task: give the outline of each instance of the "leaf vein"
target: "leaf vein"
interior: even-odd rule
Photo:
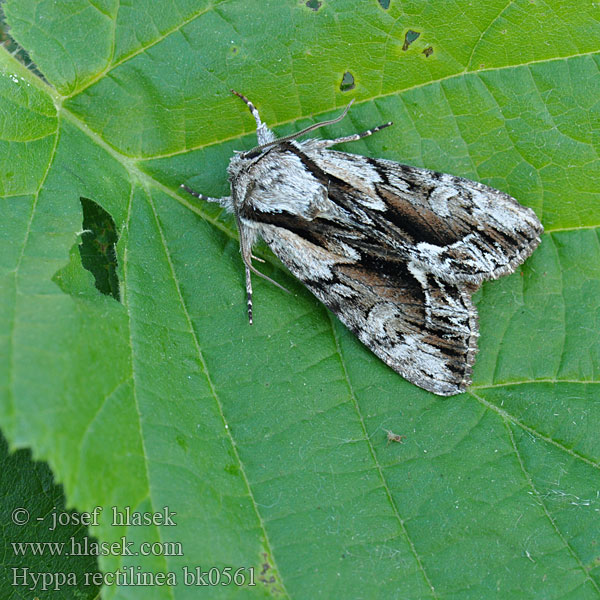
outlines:
[[[516,417],[498,406],[486,400],[481,396],[475,393],[472,388],[469,388],[468,393],[486,407],[500,415],[502,418],[510,421],[529,433],[558,448],[573,457],[600,471],[600,463],[588,458],[564,445],[521,421]]]
[[[545,516],[564,546],[572,557],[576,562],[580,570],[584,573],[585,579],[590,581],[592,585],[600,596],[600,589],[595,581],[588,572],[575,550],[559,529],[558,525],[550,513],[541,495],[537,489],[530,474],[526,468],[519,450],[510,424],[504,420],[511,443],[523,474]]]
[[[351,400],[358,418],[365,439],[383,487],[395,517],[399,524],[403,536],[407,542],[426,583],[430,589],[432,597],[438,598],[431,580],[417,551],[414,543],[407,530],[405,523],[400,514],[397,506],[383,473],[382,467],[377,458],[374,447],[368,434],[365,422],[357,400],[340,345],[337,333],[333,315],[328,312],[328,317],[330,321],[333,338],[350,395]]]
[[[195,350],[207,380],[208,385],[218,410],[235,457],[246,486],[249,497],[264,537],[265,543],[269,550],[270,557],[279,576],[279,583],[285,594],[289,598],[289,594],[285,588],[282,575],[277,566],[275,556],[269,538],[264,520],[260,512],[234,438],[230,429],[227,425],[227,421],[222,404],[211,377],[189,312],[181,291],[176,274],[170,251],[153,202],[150,193],[146,190],[148,201],[154,217],[156,226],[160,239],[172,276],[178,300],[187,323],[188,331],[192,338]]]

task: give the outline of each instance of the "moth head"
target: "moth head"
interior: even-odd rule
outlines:
[[[240,174],[248,165],[252,160],[245,157],[246,152],[234,151],[234,154],[231,159],[227,169],[230,179],[237,178]]]

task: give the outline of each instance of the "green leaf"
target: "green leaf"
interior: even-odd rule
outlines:
[[[103,586],[103,598],[287,597],[292,598],[599,598],[600,584],[597,517],[599,500],[600,227],[600,38],[598,6],[590,2],[424,2],[259,0],[100,1],[6,0],[4,6],[11,33],[46,79],[23,67],[8,51],[0,52],[0,425],[14,447],[28,446],[49,463],[69,502],[82,512],[102,505],[105,518],[92,532],[102,541],[181,543],[182,555],[99,557],[106,574],[128,567],[177,574],[178,587]],[[338,114],[351,98],[357,99],[347,119],[323,130],[323,137],[350,133],[393,119],[395,126],[344,149],[473,178],[506,191],[537,212],[546,227],[541,246],[516,274],[485,285],[476,296],[482,332],[473,385],[465,395],[442,400],[409,384],[374,357],[261,247],[266,273],[294,292],[291,296],[261,280],[255,280],[255,325],[249,328],[245,311],[243,271],[233,220],[215,207],[184,197],[177,188],[183,182],[211,196],[227,193],[226,166],[233,152],[255,145],[254,122],[230,87],[247,94],[279,135]],[[119,299],[102,293],[81,261],[82,198],[97,203],[115,224]],[[256,585],[203,587],[184,585],[183,568],[254,568]],[[176,525],[112,526],[109,517],[111,508],[174,512]],[[385,429],[406,436],[402,444],[387,443]]]
[[[85,547],[95,542],[79,524],[77,513],[65,510],[63,494],[61,488],[53,483],[52,474],[45,463],[33,463],[28,450],[21,450],[9,455],[6,441],[0,436],[0,513],[2,520],[0,531],[0,545],[3,550],[0,566],[0,579],[2,583],[3,597],[8,600],[24,600],[31,597],[30,589],[34,588],[39,578],[37,597],[41,600],[53,599],[57,587],[61,588],[61,598],[68,600],[91,600],[98,597],[98,586],[93,584],[93,577],[97,571],[96,557],[83,553]],[[65,585],[70,582],[78,581],[78,585]],[[46,544],[46,552],[40,551]]]

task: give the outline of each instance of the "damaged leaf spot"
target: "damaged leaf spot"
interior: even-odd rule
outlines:
[[[401,50],[405,51],[408,50],[409,46],[417,39],[418,39],[421,34],[418,32],[412,30],[408,30],[405,35],[405,40]]]
[[[82,266],[94,275],[96,288],[103,294],[111,296],[118,301],[120,300],[119,285],[117,274],[117,261],[115,245],[118,239],[116,225],[110,214],[94,201],[82,197],[80,199],[83,211],[83,231],[79,248]]]
[[[261,566],[261,570],[259,578],[260,581],[266,584],[275,583],[275,577],[270,574],[271,569],[271,565],[268,561],[266,553],[263,553],[263,559],[264,561]]]
[[[378,0],[379,3],[382,8],[386,10],[389,8],[391,0]]]
[[[238,476],[239,474],[239,468],[238,466],[234,464],[229,464],[231,465],[228,465],[224,468],[225,472],[231,475]]]
[[[345,92],[351,90],[355,88],[355,83],[354,76],[348,71],[344,73],[340,87],[340,91]]]
[[[429,46],[423,50],[422,54],[426,55],[424,56],[427,57],[428,57],[432,55],[434,51],[432,46]]]
[[[176,441],[183,451],[187,453],[189,449],[188,443],[184,436],[183,436],[179,434],[177,435],[176,436]]]
[[[306,2],[306,6],[315,12],[319,10],[323,3],[318,0],[307,0]]]
[[[276,596],[282,593],[282,591],[275,576],[275,571],[269,560],[267,553],[262,552],[262,558],[261,571],[257,579],[268,588],[273,596]]]

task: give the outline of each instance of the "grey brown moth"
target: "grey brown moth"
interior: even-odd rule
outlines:
[[[338,118],[312,125],[295,134],[278,139],[262,121],[255,106],[245,96],[231,90],[245,102],[256,120],[258,147],[233,155],[228,168],[231,197],[209,198],[182,185],[185,190],[204,201],[216,202],[235,215],[245,269],[249,319],[252,323],[251,272],[264,277],[252,264],[252,245],[260,235],[286,267],[387,365],[416,385],[442,396],[463,392],[470,383],[479,334],[476,310],[470,297],[484,281],[512,273],[538,246],[543,228],[534,212],[504,193],[477,182],[442,173],[328,149],[337,144],[358,140],[392,124],[388,123],[361,133],[335,139],[295,139],[314,129],[340,121],[347,114],[350,104]]]

